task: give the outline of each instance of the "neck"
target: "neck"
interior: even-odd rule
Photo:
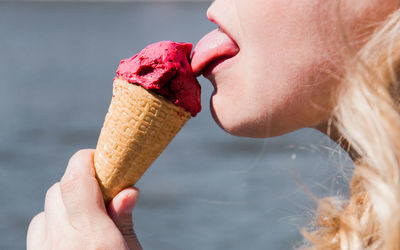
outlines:
[[[349,155],[352,159],[354,161],[355,161],[359,158],[359,154],[353,149],[351,145],[346,139],[340,132],[336,126],[330,121],[328,122],[322,123],[316,126],[314,126],[314,128],[325,134],[329,137],[345,150]]]

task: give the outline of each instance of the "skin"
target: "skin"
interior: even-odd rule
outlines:
[[[216,88],[211,101],[214,118],[223,129],[234,135],[252,137],[268,137],[281,135],[303,127],[317,127],[323,130],[335,103],[334,91],[338,88],[341,69],[336,65],[343,65],[344,53],[348,52],[349,43],[355,50],[361,45],[363,40],[371,32],[370,25],[385,19],[398,5],[398,1],[380,0],[347,0],[340,4],[336,1],[308,0],[290,0],[282,2],[281,0],[218,0],[213,2],[207,13],[209,19],[219,25],[236,43],[240,49],[239,53],[216,67],[207,77]]]
[[[129,188],[122,191],[114,198],[106,208],[94,173],[93,158],[94,150],[81,150],[71,157],[64,175],[60,181],[56,183],[47,191],[45,201],[44,211],[35,216],[30,223],[27,235],[27,250],[42,249],[42,250],[59,249],[73,250],[83,249],[113,249],[140,250],[142,249],[133,230],[132,217],[132,210],[137,201],[138,191],[136,188]]]
[[[342,0],[338,6],[338,1],[316,0],[218,0],[213,2],[208,12],[209,19],[219,25],[236,43],[241,50],[238,54],[215,67],[206,77],[215,85],[215,92],[212,98],[212,112],[217,123],[228,132],[234,135],[253,137],[267,137],[280,135],[304,127],[314,127],[326,132],[328,120],[335,103],[335,91],[340,84],[338,77],[343,73],[338,65],[343,65],[345,58],[344,53],[358,49],[371,31],[372,24],[383,20],[394,10],[399,7],[399,2],[392,0]],[[107,208],[104,206],[99,187],[94,176],[93,165],[93,149],[77,152],[70,160],[63,178],[49,189],[46,195],[44,211],[33,218],[28,229],[27,242],[27,250],[38,249],[86,249],[142,249],[133,230],[132,219],[132,210],[137,200],[138,190],[134,188],[125,189],[115,197]],[[339,136],[334,133],[330,133],[334,139]]]

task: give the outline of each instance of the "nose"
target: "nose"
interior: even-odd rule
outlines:
[[[207,11],[207,15],[208,19],[212,22],[215,22],[215,17],[216,17],[218,12],[218,14],[223,16],[230,12],[235,3],[234,0],[214,0]]]
[[[209,8],[207,10],[207,18],[212,22],[214,22],[214,10],[215,8],[217,3],[216,2],[218,1],[213,1]]]

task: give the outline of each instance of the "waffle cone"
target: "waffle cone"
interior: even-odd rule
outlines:
[[[105,202],[107,203],[124,188],[134,185],[160,154],[174,137],[181,128],[191,117],[190,113],[166,99],[139,86],[117,78],[114,80],[113,97],[100,134],[94,157],[94,162],[96,173],[96,177],[100,185]]]

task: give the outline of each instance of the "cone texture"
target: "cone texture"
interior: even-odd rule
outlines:
[[[105,202],[107,203],[124,188],[134,185],[165,148],[191,116],[189,112],[180,107],[175,105],[168,100],[137,85],[129,83],[121,79],[114,79],[113,97],[100,134],[94,158],[94,162],[97,178],[101,188]]]

